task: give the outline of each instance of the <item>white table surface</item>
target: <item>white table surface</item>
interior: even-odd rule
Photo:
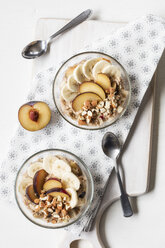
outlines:
[[[135,1],[129,0],[121,1],[117,0],[113,2],[108,0],[97,1],[95,0],[85,0],[81,1],[73,0],[16,0],[12,1],[6,0],[4,1],[0,0],[0,29],[1,33],[0,50],[1,81],[0,82],[0,104],[1,108],[0,121],[0,160],[4,157],[8,147],[9,142],[17,122],[17,113],[19,106],[23,103],[31,78],[31,69],[32,61],[25,60],[20,56],[21,50],[25,44],[33,40],[35,27],[36,22],[38,18],[48,17],[65,18],[73,18],[79,13],[87,8],[92,8],[94,11],[94,19],[113,21],[129,21],[148,13],[153,13],[161,16],[165,18],[165,0],[143,0]],[[158,83],[159,82],[156,112],[157,125],[155,127],[155,136],[154,143],[157,143],[157,156],[153,162],[152,170],[153,186],[151,192],[137,199],[137,204],[138,212],[131,219],[124,219],[121,214],[119,202],[114,203],[112,207],[108,209],[103,218],[101,225],[102,235],[106,243],[106,247],[117,248],[165,248],[165,237],[164,233],[165,227],[165,216],[164,212],[165,206],[165,181],[164,177],[165,171],[165,159],[164,155],[165,139],[165,78],[165,74],[159,72],[165,65],[165,55],[158,72]],[[27,248],[51,246],[59,248],[60,241],[63,237],[60,236],[60,231],[46,230],[31,224],[25,218],[18,210],[0,201],[0,217],[1,221],[0,230],[0,247],[6,248],[13,247],[21,248],[23,246]],[[108,233],[105,231],[108,225]]]

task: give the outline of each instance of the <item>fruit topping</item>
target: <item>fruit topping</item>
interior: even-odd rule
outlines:
[[[78,203],[78,199],[77,192],[72,188],[67,188],[66,190],[69,194],[71,198],[69,202],[71,208],[77,207],[76,206]]]
[[[72,107],[75,112],[77,112],[81,110],[84,104],[84,102],[88,101],[86,100],[90,101],[97,100],[95,101],[100,101],[103,99],[100,96],[94,93],[90,92],[84,92],[86,93],[82,93],[77,96],[76,97],[73,101],[72,103]]]
[[[98,95],[103,99],[107,98],[106,97],[105,93],[103,88],[97,84],[91,81],[92,82],[84,82],[80,85],[79,90],[80,93],[88,92],[92,92]]]
[[[58,197],[59,196],[63,198],[64,198],[65,196],[68,201],[70,200],[70,196],[67,192],[67,191],[62,188],[53,188],[45,192],[45,194],[55,197]]]
[[[53,188],[62,188],[62,184],[59,179],[55,178],[50,178],[44,183],[43,188],[44,189],[42,190],[47,191]]]
[[[96,83],[100,85],[105,91],[110,89],[111,85],[111,82],[109,78],[106,74],[100,73],[98,73],[96,77]]]
[[[43,188],[43,186],[45,182],[45,180],[48,175],[48,174],[44,169],[40,169],[42,170],[37,171],[34,176],[33,181],[33,185],[34,191],[38,197],[40,196],[41,192],[41,191]]]
[[[28,199],[32,202],[36,204],[35,198],[36,200],[37,198],[37,197],[34,191],[33,186],[34,185],[31,185],[27,187],[26,190],[26,195]]]

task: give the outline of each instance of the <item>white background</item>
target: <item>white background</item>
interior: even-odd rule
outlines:
[[[27,43],[33,40],[36,22],[40,18],[46,17],[65,18],[72,18],[87,8],[92,8],[94,11],[94,19],[117,22],[130,21],[145,14],[150,13],[156,14],[165,18],[165,0],[125,0],[114,0],[116,1],[104,0],[99,1],[93,0],[85,0],[81,1],[75,0],[7,0],[4,1],[0,0],[0,84],[0,158],[4,157],[8,147],[8,143],[13,132],[15,124],[18,122],[17,117],[18,108],[23,102],[29,85],[31,80],[31,71],[32,61],[25,60],[21,56],[21,50]],[[143,196],[138,199],[138,213],[132,219],[126,220],[120,216],[120,206],[118,202],[111,207],[104,216],[102,223],[102,230],[105,241],[108,243],[106,248],[110,247],[125,248],[165,248],[165,238],[164,234],[165,226],[165,181],[164,177],[165,171],[165,160],[164,156],[165,138],[165,85],[165,73],[159,76],[159,88],[157,107],[158,114],[157,115],[159,125],[158,140],[158,150],[156,168],[156,172],[154,189],[148,194]],[[0,247],[6,248],[13,247],[17,247],[32,248],[37,246],[41,248],[48,246],[55,247],[62,237],[57,237],[53,230],[48,230],[42,229],[33,225],[24,218],[20,212],[1,202],[0,209],[0,218],[1,222],[0,229]],[[108,226],[109,233],[104,232],[105,226]]]

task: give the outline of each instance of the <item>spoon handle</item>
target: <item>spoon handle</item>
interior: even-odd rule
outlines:
[[[54,38],[60,34],[76,26],[84,21],[92,14],[92,10],[91,9],[87,9],[87,10],[83,12],[79,15],[73,19],[62,28],[54,34],[53,35],[49,37],[49,42]]]
[[[116,169],[117,178],[118,180],[121,193],[121,194],[120,198],[123,211],[125,217],[129,217],[133,215],[133,212],[129,201],[128,196],[125,191],[123,185],[122,181],[121,180],[120,173],[119,175],[119,171],[120,170]]]

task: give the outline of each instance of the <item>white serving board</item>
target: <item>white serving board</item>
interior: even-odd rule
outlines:
[[[150,163],[151,137],[152,129],[153,107],[153,99],[152,88],[147,100],[143,106],[142,110],[135,128],[131,135],[129,142],[122,157],[122,163],[124,170],[125,181],[127,193],[132,196],[137,196],[147,192],[148,186],[148,179]],[[53,66],[55,62],[61,62],[64,57],[70,57],[75,50],[79,51],[83,47],[100,38],[112,33],[117,29],[126,24],[122,23],[113,23],[90,20],[85,22],[54,40],[50,47],[50,51],[45,55],[33,61],[32,76],[41,71]],[[118,199],[120,195],[115,176],[115,174],[113,174],[111,179],[101,208],[99,212],[94,230],[88,234],[84,233],[80,236],[91,240],[95,248],[100,247],[104,247],[99,236],[99,221],[105,208],[109,206],[114,200]],[[69,21],[67,20],[59,19],[55,19],[39,19],[37,23],[35,39],[45,39],[55,32]],[[65,233],[64,239],[75,239]]]

